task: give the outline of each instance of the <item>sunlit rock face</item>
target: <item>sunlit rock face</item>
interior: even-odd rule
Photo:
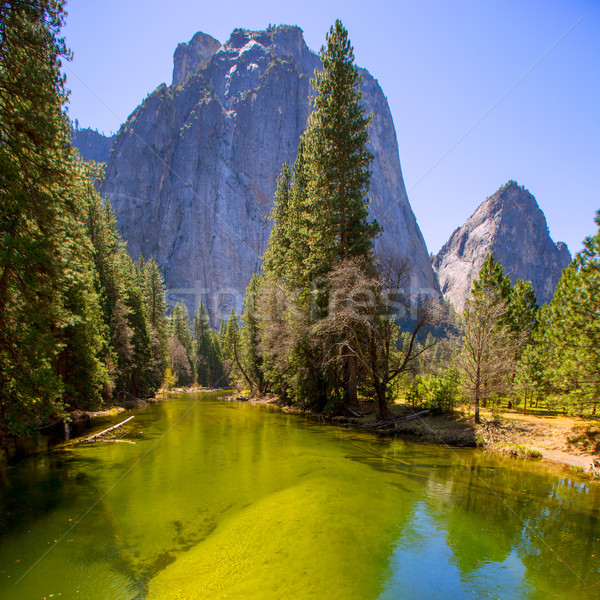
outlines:
[[[252,274],[260,269],[260,258],[265,249],[272,223],[266,218],[271,210],[278,175],[284,162],[292,164],[311,109],[311,79],[321,64],[317,55],[309,50],[298,27],[283,26],[262,31],[235,30],[225,45],[200,32],[187,44],[180,44],[175,53],[172,86],[161,85],[145,99],[120,129],[100,191],[110,197],[116,211],[119,227],[132,255],[154,256],[164,271],[171,300],[184,298],[192,308],[203,297],[216,321],[234,305],[239,311],[244,292]],[[438,289],[422,235],[408,201],[399,161],[396,134],[386,99],[376,80],[366,70],[361,70],[365,110],[374,115],[370,130],[370,148],[373,154],[370,213],[385,229],[375,242],[376,254],[410,261],[413,291],[431,293]]]
[[[437,273],[441,290],[444,296],[457,310],[461,311],[486,257],[490,254],[503,265],[505,271],[513,284],[519,279],[531,281],[540,305],[551,300],[562,271],[572,260],[567,246],[562,242],[554,243],[549,234],[545,217],[532,194],[514,181],[510,181],[482,203],[464,225],[455,231],[434,259],[434,267]]]

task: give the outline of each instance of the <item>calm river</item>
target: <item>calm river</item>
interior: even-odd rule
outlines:
[[[137,413],[131,427],[133,443],[100,443],[57,451],[30,458],[0,472],[0,597],[4,600],[80,599],[85,600],[201,600],[213,598],[355,600],[486,598],[600,598],[600,487],[543,464],[493,458],[477,451],[416,444],[402,439],[380,440],[361,432],[322,426],[268,407],[220,401],[218,394],[178,395]]]

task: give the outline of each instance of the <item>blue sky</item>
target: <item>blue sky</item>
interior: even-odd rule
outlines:
[[[600,206],[600,8],[599,0],[361,0],[310,0],[294,3],[267,0],[212,2],[196,0],[69,0],[65,36],[75,58],[65,69],[71,94],[69,113],[80,125],[114,132],[146,95],[162,82],[171,83],[173,53],[178,42],[186,42],[199,30],[225,42],[234,28],[263,29],[270,24],[293,24],[302,27],[308,46],[317,52],[335,18],[342,18],[354,46],[357,65],[367,68],[378,80],[388,99],[396,127],[401,163],[409,198],[430,251],[436,253],[455,228],[463,224],[481,202],[510,178],[532,191],[546,215],[552,238],[566,242],[572,251],[580,250],[582,238],[597,231],[592,219]]]

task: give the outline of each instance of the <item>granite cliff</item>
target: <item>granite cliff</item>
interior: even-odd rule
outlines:
[[[93,160],[99,163],[103,163],[107,162],[110,151],[116,139],[116,134],[108,136],[90,128],[79,129],[75,127],[72,131],[72,143],[79,151],[84,160],[88,161]]]
[[[216,321],[234,305],[239,309],[247,283],[260,266],[260,257],[266,248],[271,224],[266,218],[271,210],[277,177],[284,162],[294,163],[298,142],[310,114],[311,78],[320,64],[318,56],[309,50],[298,27],[283,26],[262,31],[235,30],[224,46],[204,33],[197,33],[188,44],[180,44],[175,51],[172,85],[161,85],[145,99],[120,129],[108,162],[101,192],[109,196],[116,211],[119,227],[132,255],[154,256],[163,269],[171,300],[184,298],[190,306],[205,298]],[[375,244],[377,256],[407,257],[412,269],[412,290],[433,293],[438,288],[424,241],[408,201],[399,161],[396,134],[386,98],[376,80],[365,70],[361,70],[365,110],[374,115],[370,130],[370,148],[373,154],[370,213],[385,229]]]
[[[485,258],[490,253],[502,264],[513,285],[518,279],[531,281],[540,305],[551,300],[562,271],[571,261],[571,256],[566,245],[562,242],[554,243],[550,237],[545,217],[532,194],[514,181],[510,181],[482,203],[464,225],[456,230],[434,259],[434,266],[443,295],[458,311],[462,310]]]

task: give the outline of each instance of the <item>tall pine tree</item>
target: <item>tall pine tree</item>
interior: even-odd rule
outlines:
[[[536,339],[541,351],[538,355],[542,363],[546,380],[554,395],[567,409],[580,413],[591,406],[595,414],[600,398],[600,210],[596,216],[595,221],[599,228],[598,232],[584,240],[584,249],[578,253],[571,264],[564,270],[555,292],[554,298],[542,313]]]
[[[310,117],[307,131],[304,136],[307,189],[306,208],[311,235],[308,261],[314,276],[323,275],[331,271],[336,261],[370,255],[374,238],[379,231],[378,223],[368,221],[368,201],[366,197],[370,180],[370,167],[373,157],[368,148],[368,127],[372,117],[365,117],[361,104],[362,94],[360,88],[361,76],[354,62],[354,55],[347,31],[337,19],[326,37],[327,44],[319,51],[324,70],[316,72],[312,84],[317,93],[314,102],[315,109]]]
[[[170,337],[169,341],[170,357],[170,367],[172,372],[177,374],[178,384],[183,386],[190,385],[194,382],[195,375],[194,370],[194,342],[192,333],[190,327],[190,320],[188,310],[183,301],[176,304],[173,308],[170,315]]]

